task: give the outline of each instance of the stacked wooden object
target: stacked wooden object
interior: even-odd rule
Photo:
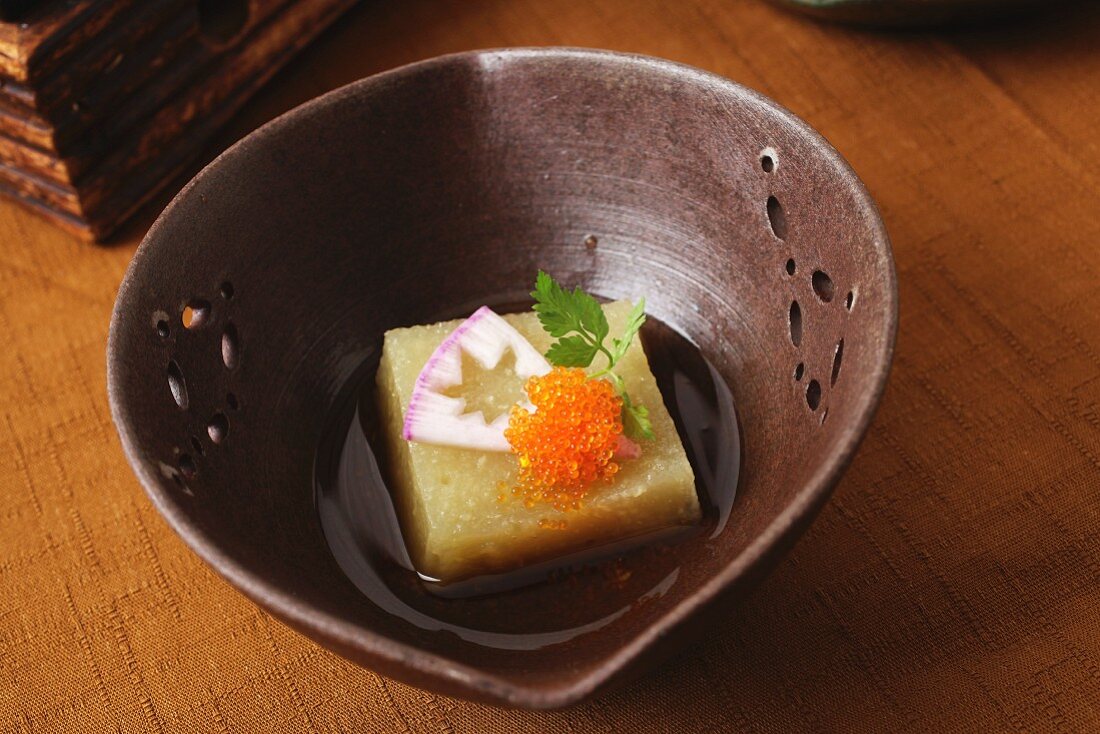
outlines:
[[[0,0],[0,194],[27,204],[88,239],[101,240],[181,172],[202,149],[203,143],[281,66],[356,0]]]

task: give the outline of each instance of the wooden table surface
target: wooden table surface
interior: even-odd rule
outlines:
[[[818,24],[754,0],[452,0],[367,1],[275,79],[208,151],[209,155],[283,110],[349,81],[403,63],[451,51],[491,46],[564,45],[603,47],[662,56],[711,70],[766,93],[814,125],[847,157],[880,205],[895,247],[901,298],[899,348],[886,400],[850,472],[796,551],[700,645],[623,691],[570,710],[544,713],[500,711],[433,696],[355,668],[268,619],[201,564],[159,519],[128,468],[109,418],[105,392],[105,340],[114,294],[135,247],[164,200],[152,206],[109,247],[84,246],[13,204],[0,205],[0,731],[182,732],[907,731],[1100,731],[1100,133],[1100,4],[1090,3],[998,28],[880,34]]]

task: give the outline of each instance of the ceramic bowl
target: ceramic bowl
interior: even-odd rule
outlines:
[[[659,59],[579,49],[511,49],[461,53],[394,69],[337,90],[277,118],[230,148],[187,185],[154,224],[135,256],[117,297],[108,349],[110,403],[124,450],[154,505],[195,552],[263,609],[326,647],[382,674],[449,695],[520,707],[562,707],[638,674],[693,639],[720,629],[723,610],[780,559],[811,521],[848,465],[880,399],[890,367],[896,323],[895,275],[888,239],[873,201],[845,161],[819,134],[769,99],[721,77]],[[357,591],[330,554],[315,509],[314,464],[318,444],[347,380],[378,351],[384,330],[523,299],[537,267],[607,298],[645,294],[650,314],[694,341],[731,389],[740,415],[744,458],[738,496],[726,528],[640,599],[613,587],[582,602],[568,590],[524,607],[522,592],[480,604],[468,625],[497,631],[516,621],[549,634],[544,645],[482,645],[452,630],[389,614]],[[626,602],[601,624],[586,626],[585,613]],[[554,637],[564,625],[577,633]]]

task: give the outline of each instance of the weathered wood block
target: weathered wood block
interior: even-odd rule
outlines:
[[[88,239],[103,239],[196,157],[205,142],[288,60],[356,1],[350,0],[40,0],[19,7],[4,3],[5,19],[17,15],[17,22],[0,22],[0,193],[32,207]]]

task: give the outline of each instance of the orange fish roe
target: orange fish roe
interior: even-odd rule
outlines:
[[[601,379],[589,379],[583,369],[556,367],[546,375],[529,378],[525,387],[529,399],[536,409],[533,413],[520,406],[513,406],[505,435],[519,461],[518,483],[514,491],[530,508],[537,502],[545,502],[562,511],[579,508],[581,501],[595,481],[612,479],[620,467],[612,459],[623,428],[621,417],[622,401],[610,383]]]

